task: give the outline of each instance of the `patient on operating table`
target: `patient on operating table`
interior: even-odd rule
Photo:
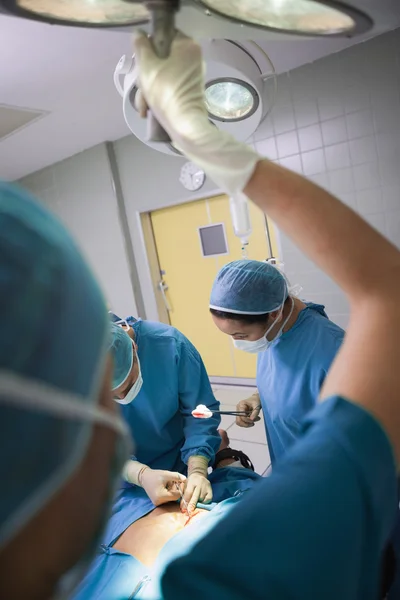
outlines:
[[[156,508],[149,514],[132,524],[121,536],[113,546],[114,549],[133,555],[144,565],[151,567],[164,545],[175,535],[201,518],[208,514],[207,510],[197,508],[189,518],[186,512],[181,510],[180,506],[174,502]]]
[[[165,569],[172,560],[185,553],[219,522],[243,496],[243,492],[253,487],[260,478],[253,470],[250,460],[243,453],[231,451],[226,431],[220,430],[222,442],[213,471],[210,475],[213,491],[214,503],[206,508],[203,504],[188,517],[184,507],[175,502],[156,507],[149,501],[147,514],[139,516],[135,509],[135,497],[128,489],[124,489],[116,500],[111,518],[101,548],[101,552],[93,563],[89,572],[75,595],[74,600],[124,600],[141,598],[150,600],[162,598],[160,583]]]

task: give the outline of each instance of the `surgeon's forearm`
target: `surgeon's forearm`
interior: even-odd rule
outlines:
[[[382,294],[386,293],[386,284],[393,285],[393,277],[399,278],[400,270],[400,254],[390,243],[351,210],[328,193],[308,180],[269,161],[263,159],[257,165],[253,174],[244,191],[246,195],[271,217],[276,223],[304,252],[339,284],[352,301],[356,302],[375,293]]]
[[[208,473],[208,468],[209,460],[205,456],[197,455],[192,455],[188,460],[188,476],[189,476],[195,473],[198,473],[207,477]]]
[[[122,474],[124,480],[129,483],[142,487],[142,476],[145,470],[149,468],[148,466],[134,460],[130,460],[125,463]]]

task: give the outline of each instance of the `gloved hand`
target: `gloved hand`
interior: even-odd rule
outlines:
[[[198,473],[194,473],[188,477],[184,494],[184,498],[188,504],[190,515],[195,509],[198,501],[206,504],[212,502],[212,489],[211,484],[206,475]]]
[[[180,473],[163,470],[154,470],[147,466],[135,460],[128,460],[124,467],[122,475],[125,480],[130,483],[144,488],[148,496],[155,506],[160,505],[164,503],[178,500],[182,496],[176,484],[181,487],[186,481],[186,477]]]
[[[140,484],[146,492],[148,496],[156,507],[165,503],[178,500],[181,496],[179,489],[177,488],[177,484],[180,485],[186,481],[186,477],[177,472],[173,472],[162,470],[154,470],[148,467],[141,473]]]
[[[261,408],[260,397],[258,393],[256,393],[249,398],[240,401],[236,407],[237,411],[248,411],[252,413],[248,416],[236,416],[236,424],[241,427],[245,427],[246,428],[254,426],[255,422],[260,421],[259,415]]]
[[[258,161],[263,159],[249,147],[236,141],[233,137],[215,127],[209,120],[205,102],[205,93],[204,70],[200,46],[189,38],[178,32],[172,45],[169,59],[159,59],[154,52],[151,41],[143,33],[137,36],[134,43],[138,82],[141,90],[137,95],[142,93],[147,103],[178,148],[198,166],[203,169],[213,181],[231,195],[236,195],[242,192],[252,175]],[[138,98],[138,104],[143,115],[143,99]]]
[[[191,514],[196,508],[197,502],[208,503],[212,501],[212,488],[207,476],[208,460],[203,456],[190,456],[188,463],[188,476],[183,497],[188,504],[189,513]]]

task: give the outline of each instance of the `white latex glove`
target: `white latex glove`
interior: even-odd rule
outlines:
[[[206,504],[212,502],[212,489],[211,484],[206,475],[199,473],[194,473],[188,476],[184,493],[184,498],[188,504],[189,513],[191,514],[195,509],[198,502],[201,502]]]
[[[177,487],[177,483],[179,486],[186,481],[186,477],[179,473],[162,470],[154,470],[148,467],[141,474],[140,484],[146,492],[148,496],[156,507],[165,503],[178,500],[181,496],[179,489]]]
[[[178,500],[182,496],[176,484],[181,488],[186,481],[186,477],[180,473],[161,470],[154,470],[146,465],[134,460],[130,460],[125,464],[122,475],[125,481],[144,488],[151,501],[157,506],[167,502]]]
[[[260,398],[258,392],[249,398],[240,401],[236,407],[237,411],[248,411],[252,413],[248,416],[236,416],[236,424],[241,427],[249,428],[254,426],[255,422],[260,421],[259,415],[261,408]]]
[[[188,476],[183,497],[188,505],[188,509],[190,514],[196,509],[197,502],[208,503],[212,501],[212,489],[211,484],[208,479],[208,459],[203,456],[194,455],[189,458],[188,465]]]
[[[159,59],[154,52],[150,41],[145,34],[139,34],[136,38],[134,44],[140,89],[152,111],[179,149],[199,167],[203,169],[216,184],[231,195],[237,195],[245,188],[257,164],[262,158],[249,147],[236,141],[232,136],[216,128],[209,120],[205,104],[205,94],[204,69],[200,46],[189,38],[178,32],[172,45],[169,59]],[[139,99],[138,104],[143,115],[143,101]]]

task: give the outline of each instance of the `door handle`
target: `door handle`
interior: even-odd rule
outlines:
[[[166,291],[168,291],[168,285],[163,281],[165,280],[160,280],[158,284],[158,287],[161,293],[167,313],[172,311],[172,309],[169,303],[166,295]]]

